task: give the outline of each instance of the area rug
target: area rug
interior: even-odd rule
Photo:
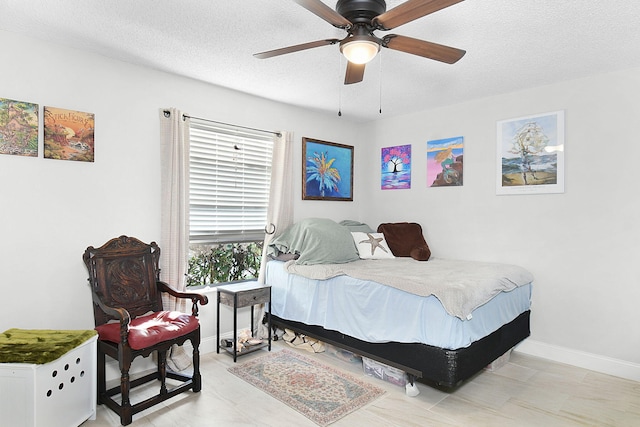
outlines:
[[[237,376],[296,410],[320,426],[326,426],[371,402],[386,392],[382,389],[310,358],[287,349],[270,353],[240,365],[235,365],[227,370]]]

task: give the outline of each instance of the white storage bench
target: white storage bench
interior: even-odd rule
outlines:
[[[96,373],[97,335],[94,335],[53,361],[41,364],[25,363],[0,363],[0,424],[4,426],[19,427],[69,427],[78,426],[88,419],[96,419]]]

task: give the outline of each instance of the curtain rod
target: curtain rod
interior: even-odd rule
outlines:
[[[283,135],[279,132],[266,130],[248,127],[236,125],[218,121],[191,116],[184,114],[183,115],[183,119],[187,118],[191,118],[208,122],[220,124],[224,125],[237,127],[245,129],[250,130],[269,133],[276,135],[277,137],[281,137]]]

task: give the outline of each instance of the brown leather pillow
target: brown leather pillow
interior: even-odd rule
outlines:
[[[383,223],[378,226],[377,232],[383,233],[386,241],[394,256],[399,257],[411,257],[419,261],[427,261],[430,257],[431,253],[423,235],[421,226],[416,223],[401,222],[403,223]]]

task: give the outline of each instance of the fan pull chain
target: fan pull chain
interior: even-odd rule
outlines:
[[[379,114],[382,114],[382,79],[383,75],[382,70],[382,52],[380,52],[379,57]]]
[[[338,55],[338,82],[339,86],[338,90],[339,94],[339,100],[338,117],[342,116],[341,108],[342,92],[342,85],[340,81],[340,78],[342,70],[342,58],[341,60],[342,55]]]

